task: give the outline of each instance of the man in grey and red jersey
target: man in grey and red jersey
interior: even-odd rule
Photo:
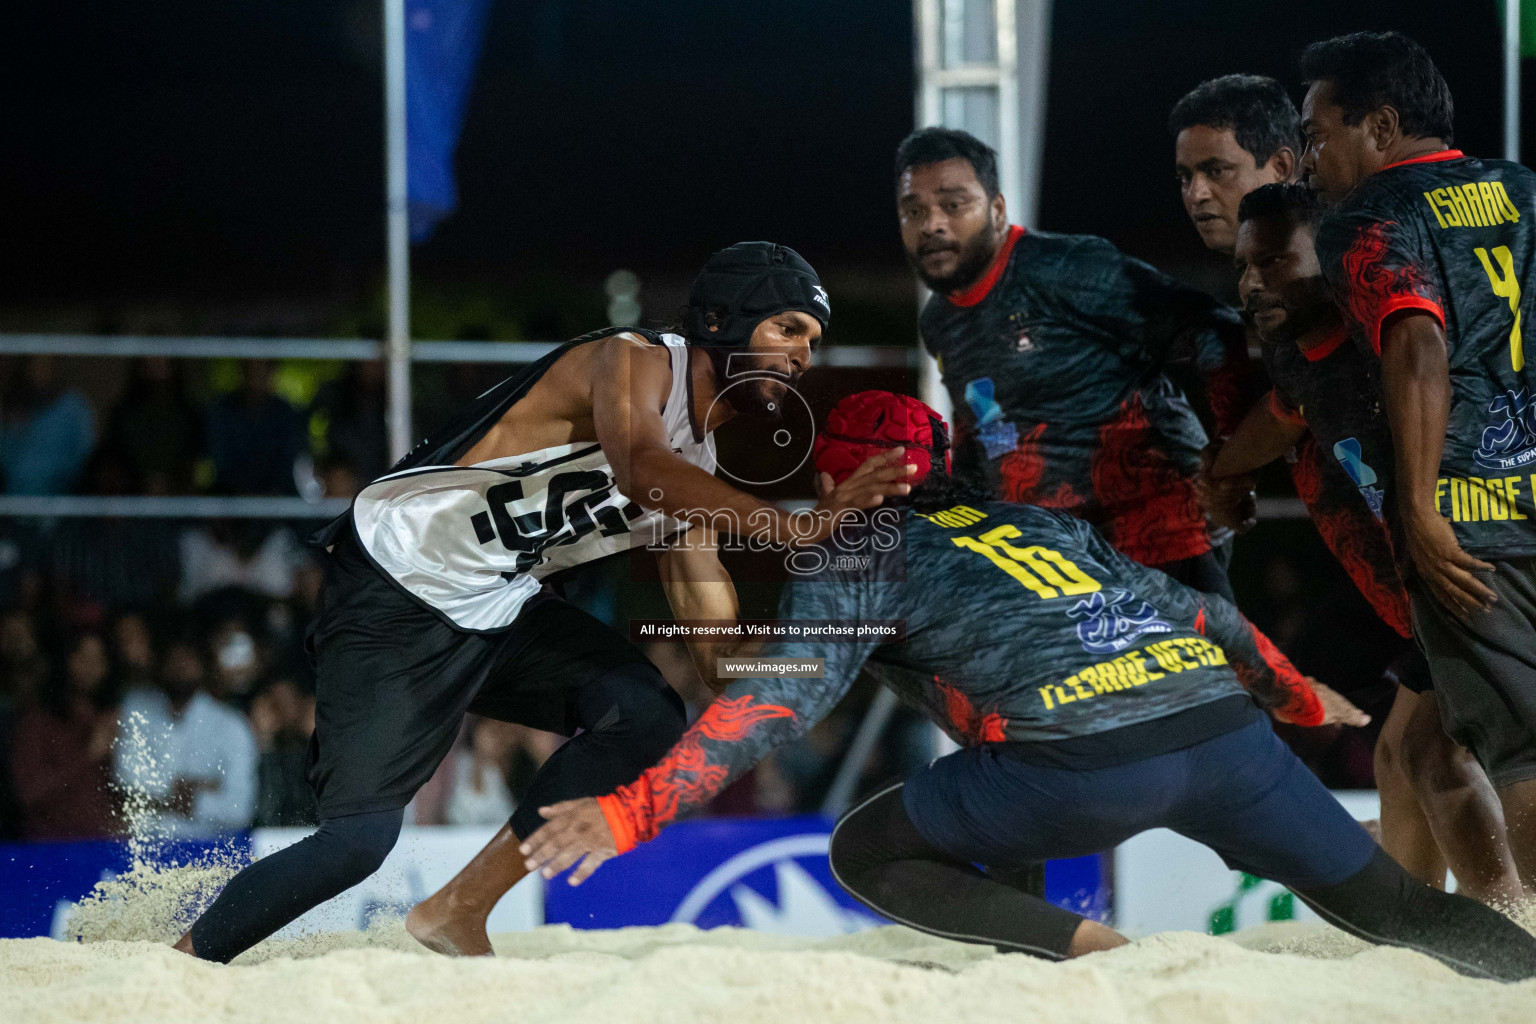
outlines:
[[[1532,502],[1536,464],[1536,374],[1526,363],[1520,324],[1536,283],[1531,270],[1536,254],[1536,174],[1514,163],[1470,157],[1451,147],[1453,110],[1450,91],[1425,50],[1400,33],[1359,33],[1311,45],[1300,66],[1309,87],[1303,106],[1304,176],[1335,206],[1317,231],[1321,269],[1368,350],[1380,356],[1382,397],[1395,448],[1397,513],[1411,567],[1408,582],[1415,634],[1427,654],[1446,729],[1475,753],[1499,793],[1522,882],[1536,883],[1536,517]]]
[[[1231,596],[1224,570],[1212,554],[1212,541],[1195,485],[1208,435],[1194,410],[1163,370],[1178,355],[1191,355],[1202,373],[1219,434],[1231,429],[1245,410],[1247,359],[1243,328],[1236,314],[1209,296],[1124,255],[1103,238],[1030,231],[1009,223],[992,150],[965,132],[924,127],[904,140],[896,153],[897,205],[904,246],[916,273],[934,293],[921,314],[922,341],[937,361],[956,413],[958,471],[981,474],[998,498],[1062,509],[1095,525],[1118,550],[1200,589]]]
[[[529,865],[551,876],[580,860],[569,881],[580,882],[599,864],[702,806],[771,749],[802,736],[835,706],[861,670],[867,670],[964,745],[866,798],[838,822],[828,849],[833,877],[858,900],[890,920],[936,934],[1057,960],[1114,947],[1126,940],[1103,925],[1047,903],[1020,885],[1021,869],[1041,860],[1105,850],[1146,829],[1166,826],[1211,846],[1233,867],[1286,883],[1328,920],[1366,939],[1417,948],[1469,974],[1510,979],[1536,976],[1536,939],[1490,908],[1416,883],[1386,855],[1274,733],[1259,706],[1287,721],[1321,725],[1327,707],[1359,714],[1326,688],[1307,681],[1226,600],[1185,586],[1116,552],[1090,525],[1059,510],[996,501],[946,472],[941,419],[911,398],[870,391],[844,400],[831,414],[843,421],[816,453],[816,467],[833,483],[864,458],[866,446],[898,444],[917,467],[912,495],[874,513],[888,520],[838,537],[818,572],[792,579],[781,596],[779,618],[804,630],[745,659],[754,678],[735,678],[665,757],[634,781],[602,796],[541,808],[549,821],[523,845]],[[894,619],[906,624],[900,638],[861,636],[831,643],[806,626]],[[797,664],[821,658],[824,679],[773,676],[779,657]],[[866,549],[878,530],[895,540],[856,560],[836,555]]]

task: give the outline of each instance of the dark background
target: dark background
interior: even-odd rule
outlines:
[[[419,336],[546,336],[577,333],[601,318],[600,278],[623,265],[652,280],[682,281],[712,249],[745,237],[769,237],[798,247],[871,314],[845,321],[862,342],[907,343],[913,316],[888,193],[892,148],[913,123],[912,10],[907,0],[767,0],[749,5],[686,0],[494,0],[459,155],[462,208],[414,253]],[[167,328],[259,332],[263,316],[286,331],[377,334],[383,262],[381,26],[375,0],[116,0],[96,3],[12,5],[3,36],[0,189],[6,208],[0,294],[7,329],[141,330],[145,305],[174,306],[157,320]],[[1218,279],[1178,206],[1164,121],[1171,103],[1202,78],[1234,71],[1264,72],[1294,84],[1296,56],[1306,41],[1360,28],[1404,29],[1430,48],[1458,99],[1457,141],[1472,153],[1501,154],[1500,25],[1493,0],[1251,4],[1217,0],[1061,0],[1054,16],[1040,228],[1102,234],[1134,253],[1191,278]],[[477,326],[432,310],[469,295],[500,306]]]

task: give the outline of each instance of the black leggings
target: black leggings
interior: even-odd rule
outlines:
[[[1022,952],[1052,960],[1066,960],[1071,941],[1082,917],[1043,900],[1043,872],[1027,871],[1014,878],[990,873],[935,848],[917,832],[902,803],[901,784],[895,784],[856,806],[839,820],[830,839],[829,858],[833,878],[853,897],[885,918],[924,932],[962,941],[985,943],[1007,952]]]
[[[403,819],[403,807],[389,810],[327,818],[312,835],[245,868],[234,877],[190,931],[194,952],[201,958],[225,963],[314,907],[366,879],[380,867],[397,840]],[[687,724],[682,703],[649,662],[631,662],[608,670],[571,695],[585,730],[558,749],[536,775],[509,823],[520,839],[532,834],[541,822],[537,809],[555,802],[606,793],[634,779],[673,746]]]
[[[833,833],[829,854],[833,876],[855,898],[886,918],[930,934],[992,945],[1007,952],[1022,952],[1054,960],[1066,959],[1080,916],[1045,902],[1031,884],[985,872],[932,847],[918,832],[904,809],[899,783],[858,805],[840,820]],[[1502,914],[1466,897],[1440,892],[1414,880],[1379,848],[1364,868],[1340,884],[1297,891],[1297,895],[1328,922],[1367,941],[1413,949],[1433,957],[1467,976],[1508,981],[1536,978],[1536,939]]]
[[[380,867],[400,835],[404,808],[326,819],[313,835],[255,862],[237,874],[191,929],[192,946],[198,958],[225,963],[314,907],[366,879]]]

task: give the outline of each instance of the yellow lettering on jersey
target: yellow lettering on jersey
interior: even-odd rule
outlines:
[[[1462,227],[1463,223],[1454,205],[1450,200],[1447,189],[1441,188],[1429,193],[1432,203],[1445,211],[1442,221],[1452,227]]]
[[[1504,222],[1503,210],[1492,188],[1491,182],[1484,181],[1477,183],[1478,191],[1483,201],[1483,207],[1488,216],[1489,222],[1496,225]]]
[[[1491,184],[1492,188],[1498,199],[1506,219],[1511,222],[1518,222],[1520,217],[1518,209],[1510,198],[1502,181],[1494,180]]]
[[[1461,186],[1461,190],[1465,194],[1468,205],[1471,209],[1478,226],[1490,226],[1495,222],[1484,212],[1480,193],[1476,182],[1470,182]]]
[[[1482,226],[1477,224],[1463,194],[1459,188],[1452,187],[1447,190],[1450,199],[1457,212],[1459,218],[1463,226]]]
[[[1491,518],[1488,501],[1488,494],[1485,481],[1480,478],[1468,478],[1468,491],[1470,502],[1469,520],[1474,522],[1479,521],[1486,521]]]
[[[1509,519],[1509,510],[1501,478],[1490,478],[1486,482],[1489,499],[1490,519],[1497,521],[1504,521]]]
[[[970,537],[952,537],[953,544],[979,553],[1042,599],[1057,597],[1059,592],[1044,583],[1018,562],[1006,557],[990,544]]]
[[[1519,221],[1520,214],[1501,181],[1491,180],[1440,188],[1422,193],[1441,229],[1452,227],[1486,227]]]
[[[1168,651],[1165,643],[1157,643],[1148,646],[1145,650],[1152,655],[1166,674],[1176,674],[1182,672],[1185,667],[1182,661],[1174,654]]]
[[[1480,260],[1495,295],[1506,298],[1514,318],[1509,337],[1512,367],[1517,372],[1521,371],[1524,365],[1520,302],[1521,292],[1518,278],[1515,271],[1512,253],[1508,246],[1497,246],[1492,251],[1493,261],[1489,257],[1489,250],[1481,247],[1474,248],[1474,252]],[[1497,270],[1493,264],[1494,260],[1498,263]]]
[[[1070,703],[1081,701],[1142,686],[1165,677],[1167,673],[1148,668],[1146,659],[1149,655],[1173,673],[1202,667],[1214,667],[1228,664],[1225,652],[1218,646],[1202,638],[1190,638],[1172,638],[1150,645],[1144,649],[1129,651],[1111,660],[1087,666],[1058,684],[1042,687],[1038,690],[1046,711]]]
[[[1437,479],[1435,496],[1437,512],[1455,522],[1519,521],[1530,518],[1518,508],[1523,499],[1519,475],[1493,478],[1458,477]],[[1441,499],[1448,491],[1450,496],[1449,514],[1442,508]],[[1536,473],[1531,476],[1531,488],[1536,492]]]
[[[1449,226],[1445,218],[1440,211],[1439,207],[1429,190],[1422,193],[1437,220],[1441,229],[1445,229]]]
[[[960,505],[943,511],[926,514],[920,513],[914,513],[919,517],[948,528],[960,528],[972,525],[987,517],[985,513],[968,506]]]

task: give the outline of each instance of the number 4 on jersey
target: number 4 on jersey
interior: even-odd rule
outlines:
[[[1498,246],[1492,250],[1492,256],[1498,265],[1496,269],[1487,249],[1480,247],[1474,249],[1489,279],[1493,291],[1497,296],[1506,298],[1514,317],[1514,323],[1509,336],[1512,367],[1517,372],[1522,370],[1524,362],[1521,328],[1521,313],[1519,307],[1521,292],[1514,268],[1511,250],[1506,246]]]
[[[1101,586],[1057,551],[1036,545],[1021,549],[1009,544],[1008,540],[1022,536],[1018,528],[1010,524],[1004,524],[981,535],[980,539],[965,536],[951,538],[955,545],[980,553],[1042,599],[1053,598],[1060,594],[1077,595],[1101,590]]]

